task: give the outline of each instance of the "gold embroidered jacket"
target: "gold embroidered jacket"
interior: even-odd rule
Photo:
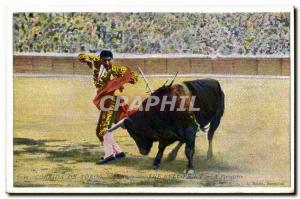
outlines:
[[[78,56],[81,61],[88,63],[88,62],[92,64],[93,74],[94,86],[95,84],[96,88],[100,88],[104,85],[110,80],[111,76],[115,77],[119,77],[123,75],[128,69],[129,68],[125,66],[121,66],[113,64],[111,68],[104,74],[99,78],[98,79],[101,66],[101,61],[99,56],[93,54],[87,53],[80,53],[79,56]],[[132,75],[130,80],[129,83],[134,84],[136,83],[138,79],[138,75],[133,71],[131,71],[131,75]]]

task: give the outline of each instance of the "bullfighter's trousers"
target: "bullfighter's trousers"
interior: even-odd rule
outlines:
[[[112,155],[114,155],[122,152],[121,148],[119,146],[114,139],[112,133],[106,133],[104,136],[104,158],[106,158]]]
[[[96,130],[98,138],[100,134],[104,139],[104,154],[105,152],[104,158],[108,157],[117,153],[119,153],[123,151],[121,149],[114,139],[112,134],[111,133],[107,133],[107,131],[111,126],[115,119],[116,111],[114,110],[116,101],[116,97],[112,98],[114,99],[107,99],[108,101],[109,106],[108,111],[101,111],[101,112],[98,123],[97,130]]]
[[[98,133],[102,136],[104,136],[109,128],[110,128],[115,118],[116,112],[114,110],[116,101],[116,97],[115,97],[112,99],[110,98],[106,100],[107,104],[109,104],[108,111],[101,110],[100,117],[98,123],[100,129],[97,129]]]

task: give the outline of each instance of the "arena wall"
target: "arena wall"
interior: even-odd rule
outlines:
[[[137,65],[142,68],[145,74],[172,74],[178,71],[181,74],[201,73],[204,74],[220,74],[243,75],[265,75],[286,76],[290,76],[290,58],[286,57],[278,57],[280,58],[273,57],[265,58],[261,57],[257,58],[249,57],[225,57],[219,58],[197,57],[185,57],[151,58],[117,58],[113,60],[117,64],[129,66],[136,70]],[[42,73],[65,74],[91,74],[91,71],[86,64],[80,62],[76,56],[58,56],[14,55],[13,60],[14,73]]]

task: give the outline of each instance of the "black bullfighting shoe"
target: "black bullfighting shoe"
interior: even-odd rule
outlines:
[[[96,164],[105,164],[110,162],[116,159],[114,155],[112,155],[108,157],[103,159],[96,162]]]
[[[118,159],[122,159],[126,157],[125,153],[123,152],[119,152],[121,153],[118,153],[114,156]]]
[[[125,153],[124,152],[120,152],[120,153],[115,154],[116,159],[122,159],[126,157]],[[104,157],[99,158],[102,160],[104,160]]]

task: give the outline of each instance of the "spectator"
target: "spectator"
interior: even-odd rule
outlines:
[[[207,55],[270,55],[274,54],[279,55],[288,55],[290,50],[289,42],[289,13],[283,13],[168,13],[15,13],[13,17],[14,22],[13,26],[14,48],[14,52],[36,52],[77,53],[81,51],[89,51],[95,53],[100,49],[109,48],[118,53],[144,54],[163,53],[189,53]]]

